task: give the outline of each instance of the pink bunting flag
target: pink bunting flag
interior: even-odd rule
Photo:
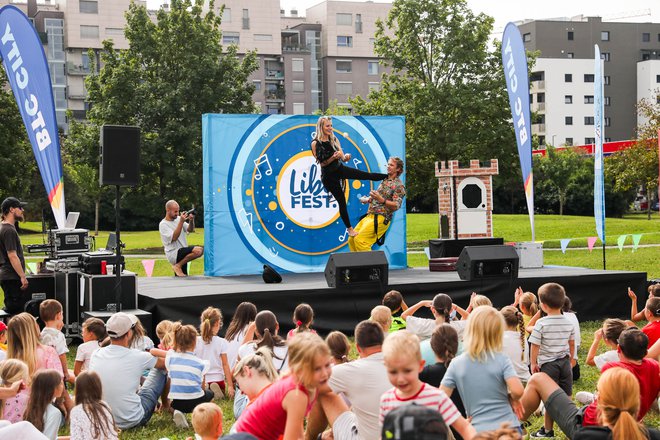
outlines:
[[[588,237],[587,240],[588,248],[590,252],[592,251],[595,244],[598,239],[598,237]]]
[[[146,260],[142,260],[142,264],[145,270],[147,277],[151,277],[152,276],[155,264],[155,260],[153,259],[150,259]]]

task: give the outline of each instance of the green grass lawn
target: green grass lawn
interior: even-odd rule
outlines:
[[[192,428],[187,430],[177,428],[172,421],[171,415],[156,413],[150,422],[146,427],[130,430],[121,433],[120,438],[126,440],[158,439],[166,437],[172,440],[182,440],[194,434]],[[574,383],[574,395],[579,391],[587,391],[594,392],[599,375],[596,368],[585,365],[584,361],[593,339],[594,332],[602,326],[602,322],[583,322],[581,326],[582,345],[579,350],[579,355],[581,367],[581,378]],[[227,433],[234,422],[233,411],[233,402],[228,399],[222,399],[215,402],[222,408],[224,419],[224,433]],[[656,412],[650,411],[645,418],[645,423],[650,426],[656,427],[660,426],[660,415]],[[532,417],[529,421],[533,424],[527,429],[530,433],[539,429],[543,422],[542,417]],[[71,369],[75,358],[75,347],[71,347],[68,358]],[[354,346],[351,354],[353,359],[358,358]],[[598,353],[606,351],[603,345]],[[59,435],[64,435],[67,431],[63,429]],[[556,438],[565,438],[562,434]],[[352,337],[350,342],[354,342]],[[561,432],[556,429],[556,433]]]

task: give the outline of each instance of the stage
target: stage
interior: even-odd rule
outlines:
[[[297,303],[306,302],[313,307],[316,315],[313,327],[323,334],[336,329],[351,334],[356,323],[369,317],[371,309],[380,303],[384,292],[394,289],[400,291],[408,305],[427,299],[440,292],[449,294],[459,306],[466,308],[472,291],[488,296],[497,308],[511,304],[516,286],[534,292],[545,282],[558,282],[565,287],[580,321],[599,320],[609,317],[629,318],[630,303],[626,288],[631,287],[640,297],[640,308],[646,296],[646,272],[610,271],[558,266],[550,266],[538,269],[520,269],[518,279],[494,278],[472,281],[462,281],[456,272],[431,272],[425,267],[389,271],[389,285],[384,288],[379,285],[359,285],[342,289],[328,288],[323,273],[284,274],[281,284],[265,284],[259,275],[225,277],[158,277],[138,279],[138,302],[140,308],[152,313],[154,326],[162,319],[178,320],[198,326],[201,311],[211,305],[221,309],[225,318],[225,329],[238,303],[245,301],[253,302],[259,310],[272,310],[276,315],[283,331],[292,327],[292,313]]]

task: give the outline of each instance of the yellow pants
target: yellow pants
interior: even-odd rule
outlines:
[[[354,237],[349,237],[348,242],[350,251],[355,252],[370,251],[377,239],[374,229],[374,214],[369,214],[361,220],[354,229],[359,234]],[[390,223],[384,225],[385,217],[379,214],[378,219],[378,236],[380,237],[384,235],[389,227]]]

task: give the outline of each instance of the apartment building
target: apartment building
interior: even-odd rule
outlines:
[[[278,0],[216,0],[216,14],[222,7],[222,45],[237,44],[240,54],[256,50],[259,66],[250,79],[255,87],[253,99],[260,112],[268,114],[303,114],[325,109],[333,101],[350,108],[349,98],[358,95],[366,97],[370,89],[378,87],[383,69],[373,51],[376,18],[386,19],[391,3],[326,1],[309,8],[303,17],[296,11],[282,11]],[[33,21],[42,38],[50,66],[58,123],[62,130],[67,131],[66,110],[71,110],[74,118],[84,120],[88,107],[84,79],[89,74],[92,61],[99,63],[104,40],[112,38],[115,48],[128,49],[128,42],[124,36],[125,14],[132,0],[0,0],[0,5],[12,3],[22,9]],[[137,4],[146,6],[146,0],[135,0]],[[88,57],[92,48],[94,61]],[[150,14],[155,21],[155,12],[150,10]]]
[[[634,137],[637,124],[636,103],[640,99],[651,95],[653,72],[657,70],[656,60],[660,60],[660,23],[646,23],[603,22],[600,17],[587,17],[580,16],[569,19],[537,20],[523,22],[518,25],[527,50],[540,50],[540,55],[532,74],[532,110],[537,111],[538,117],[532,125],[532,133],[537,134],[541,145],[548,143],[556,145],[593,143],[594,45],[598,44],[601,54],[604,79],[604,139],[614,141],[630,139]]]

